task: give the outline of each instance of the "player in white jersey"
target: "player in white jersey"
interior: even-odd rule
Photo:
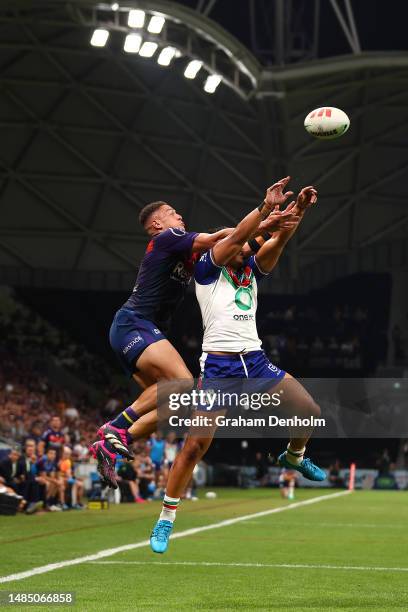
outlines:
[[[297,221],[291,229],[282,230],[263,245],[255,256],[245,259],[243,245],[250,236],[251,228],[247,226],[247,233],[242,234],[240,244],[233,244],[229,237],[222,241],[202,256],[195,269],[196,291],[203,319],[204,328],[203,351],[201,359],[201,379],[206,389],[212,388],[212,380],[220,390],[220,379],[225,379],[226,386],[222,390],[227,393],[232,379],[249,379],[262,382],[269,390],[278,383],[285,396],[285,404],[295,407],[301,416],[319,416],[320,409],[303,387],[288,374],[269,362],[261,347],[256,327],[257,283],[274,268],[285,245],[295,230],[305,210],[317,201],[317,191],[312,187],[307,187],[300,192],[296,201],[291,203],[286,209],[295,213]],[[204,431],[190,435],[174,463],[170,472],[161,515],[151,535],[151,546],[154,552],[162,553],[166,551],[181,494],[191,477],[192,471],[210,446],[216,427],[211,426]],[[291,440],[286,451],[279,456],[280,465],[296,469],[311,480],[323,480],[326,476],[324,471],[304,457],[305,445],[312,431],[303,431],[298,437]],[[282,187],[286,186],[287,182],[281,182]]]

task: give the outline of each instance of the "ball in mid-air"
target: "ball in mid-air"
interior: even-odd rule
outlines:
[[[316,138],[323,140],[328,140],[337,138],[343,135],[348,129],[350,125],[350,120],[346,113],[340,109],[333,107],[322,107],[312,111],[305,117],[304,126],[307,132]]]

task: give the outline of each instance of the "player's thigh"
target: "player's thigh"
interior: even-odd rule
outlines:
[[[191,379],[192,376],[184,361],[178,352],[168,340],[162,339],[148,346],[143,352],[137,360],[136,365],[137,369],[135,373],[139,376],[141,375],[151,379],[159,380],[180,379]]]
[[[320,408],[313,398],[298,380],[288,373],[285,373],[284,378],[279,382],[278,389],[280,395],[282,408],[291,408],[295,410],[300,409],[306,409],[309,414],[313,414],[316,416],[320,416]],[[272,392],[277,390],[276,387]]]

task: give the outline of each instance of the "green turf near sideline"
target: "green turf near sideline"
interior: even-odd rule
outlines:
[[[161,557],[144,548],[118,554],[99,563],[81,564],[1,586],[2,590],[24,591],[33,590],[75,590],[77,594],[77,609],[84,610],[170,610],[252,610],[303,611],[406,610],[408,598],[408,573],[312,568],[293,569],[270,567],[279,564],[379,567],[408,567],[407,494],[403,492],[382,492],[366,491],[318,503],[174,540],[167,554]],[[106,512],[96,511],[47,514],[36,517],[3,517],[0,522],[0,537],[2,565],[1,575],[5,575],[48,563],[77,557],[104,549],[147,539],[160,505],[155,503],[142,506],[122,505]],[[178,531],[289,504],[274,490],[262,489],[248,491],[225,489],[218,491],[217,499],[183,503],[176,525]],[[305,490],[297,492],[297,502],[328,491]],[[30,606],[22,609],[56,610],[46,606],[39,608]],[[230,565],[240,563],[255,564],[251,566]],[[201,565],[214,562],[221,565]]]

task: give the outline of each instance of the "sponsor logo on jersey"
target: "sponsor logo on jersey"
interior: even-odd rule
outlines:
[[[145,253],[147,254],[153,251],[154,245],[154,241],[152,240],[151,239],[147,246]]]
[[[143,339],[140,335],[137,335],[122,351],[124,355],[134,346],[140,342],[144,340]]]
[[[191,279],[191,272],[186,269],[184,262],[179,261],[174,268],[171,273],[170,278],[183,284],[188,284]]]
[[[161,333],[161,332],[158,328],[154,328],[153,331],[156,335],[160,335]]]
[[[253,321],[254,319],[254,315],[252,314],[235,314],[232,318],[236,321]]]

